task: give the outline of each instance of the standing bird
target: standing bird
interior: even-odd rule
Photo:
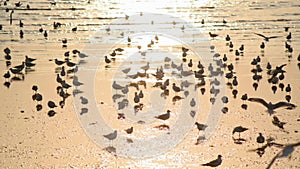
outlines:
[[[108,135],[103,135],[104,137],[111,141],[112,141],[117,138],[117,130],[113,130],[115,131],[112,133],[106,134]]]
[[[214,38],[218,36],[218,34],[214,34],[210,32],[209,33],[210,37],[214,39]]]
[[[139,103],[140,102],[140,98],[138,94],[136,93],[138,92],[135,92],[134,101],[135,103]]]
[[[195,99],[193,97],[191,101],[190,100],[190,105],[191,107],[195,107],[196,103]]]
[[[289,83],[285,89],[286,92],[289,93],[291,92],[291,87]]]
[[[176,86],[176,84],[174,82],[172,88],[174,91],[175,93],[176,91],[176,93],[181,91],[180,87]]]
[[[48,101],[48,107],[52,109],[58,106],[52,101]]]
[[[256,140],[258,144],[259,143],[261,144],[265,142],[265,139],[263,135],[261,134],[263,133],[259,133],[259,135]]]
[[[222,161],[222,155],[218,155],[217,159],[214,160],[204,164],[200,164],[203,166],[216,167],[220,165],[221,165]]]
[[[196,122],[195,123],[196,127],[197,125],[198,133],[200,132],[198,131],[205,130],[208,126],[207,125]]]
[[[239,139],[240,137],[240,133],[246,131],[249,129],[241,126],[236,126],[238,127],[235,127],[232,133],[232,135],[236,132],[238,132],[239,134]]]
[[[147,64],[147,65],[141,67],[141,70],[142,68],[145,72],[146,74],[146,71],[150,68],[149,63],[148,61]]]
[[[133,127],[131,127],[129,128],[124,130],[127,134],[131,134],[133,131]]]
[[[170,112],[172,111],[168,110],[167,109],[167,113],[159,115],[160,116],[155,116],[155,118],[162,120],[166,120],[170,118]]]
[[[291,32],[290,31],[286,38],[287,40],[291,40],[292,36]]]
[[[260,46],[261,49],[263,50],[265,47],[265,45],[263,41]]]
[[[249,98],[248,101],[261,103],[263,105],[267,108],[267,110],[270,115],[274,113],[275,112],[274,110],[281,107],[286,107],[288,109],[293,109],[297,106],[291,103],[285,102],[279,102],[275,104],[274,104],[270,102],[268,103],[264,100],[260,98]]]

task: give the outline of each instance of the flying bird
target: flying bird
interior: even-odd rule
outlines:
[[[281,36],[266,36],[262,34],[257,33],[253,33],[264,38],[264,40],[268,42],[270,39],[277,38]]]
[[[248,101],[261,103],[263,105],[267,108],[267,110],[270,115],[273,114],[275,109],[282,107],[286,107],[288,109],[293,109],[297,106],[291,103],[285,102],[279,102],[275,104],[271,103],[272,102],[267,103],[264,99],[258,98],[249,98]]]

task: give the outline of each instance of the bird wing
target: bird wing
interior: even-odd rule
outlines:
[[[260,98],[249,98],[248,100],[253,102],[257,102],[262,104],[266,107],[268,108],[268,103],[264,100]]]
[[[263,35],[258,33],[253,33],[264,38],[268,38],[267,37]]]
[[[268,37],[269,39],[281,37],[279,36],[272,36]]]
[[[297,107],[293,104],[285,102],[279,102],[275,104],[274,105],[273,109],[274,109],[282,107],[289,107],[293,108]]]

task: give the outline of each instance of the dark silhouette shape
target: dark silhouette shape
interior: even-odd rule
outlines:
[[[204,164],[200,164],[203,166],[216,167],[220,165],[221,165],[222,161],[222,155],[218,155],[217,159],[214,160]]]
[[[270,115],[274,113],[275,112],[274,110],[281,107],[286,107],[288,109],[293,109],[297,106],[291,103],[285,102],[279,102],[275,104],[271,103],[272,102],[267,103],[264,99],[258,98],[249,98],[248,100],[252,102],[256,102],[260,103],[266,107],[268,112]]]

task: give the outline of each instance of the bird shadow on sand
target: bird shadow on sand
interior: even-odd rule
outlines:
[[[112,146],[109,146],[102,149],[110,153],[116,154],[116,148]]]
[[[246,139],[240,138],[236,138],[232,137],[233,140],[235,144],[243,144],[243,142],[246,142]]]

